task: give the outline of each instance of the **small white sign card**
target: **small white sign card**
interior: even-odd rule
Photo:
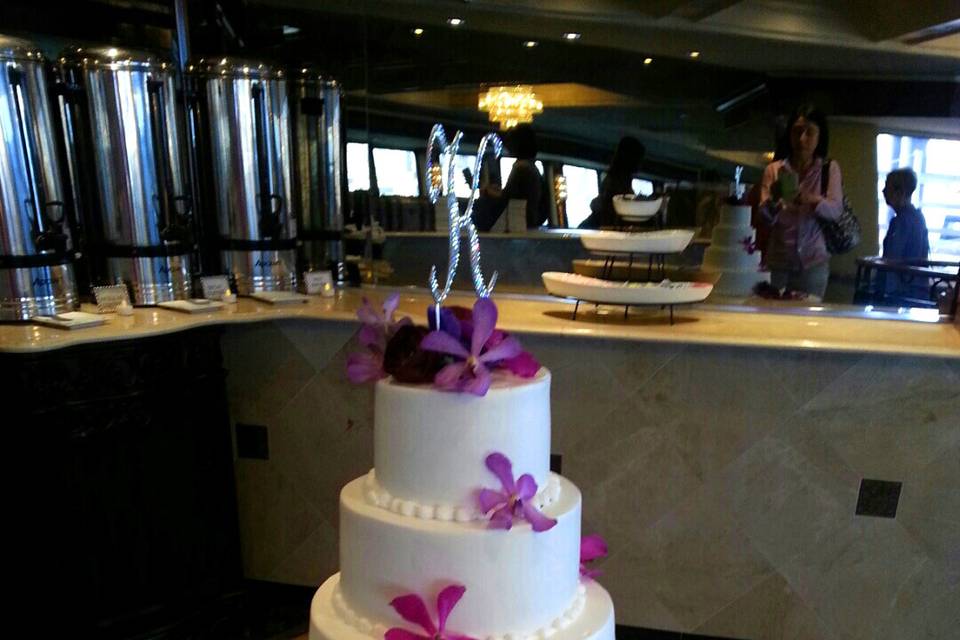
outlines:
[[[318,294],[323,297],[333,297],[335,292],[334,290],[332,274],[328,269],[321,271],[310,271],[303,274],[307,294],[314,295]]]
[[[223,274],[218,276],[208,276],[200,278],[203,298],[209,300],[218,301],[222,300],[223,296],[230,287],[228,277]]]
[[[126,285],[122,284],[116,285],[92,287],[92,290],[95,297],[98,313],[114,313],[123,302],[130,305],[129,293]]]

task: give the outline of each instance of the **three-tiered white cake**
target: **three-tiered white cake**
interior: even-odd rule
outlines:
[[[704,253],[702,271],[720,275],[714,287],[714,293],[724,296],[749,296],[756,284],[762,281],[769,282],[769,273],[760,271],[761,255],[754,246],[756,233],[751,224],[751,207],[747,205],[732,205],[726,204],[722,207],[719,222],[713,229],[711,243]]]
[[[446,625],[460,635],[481,639],[541,639],[614,640],[614,612],[611,598],[600,585],[579,575],[581,495],[575,484],[550,471],[550,373],[544,368],[535,377],[526,379],[500,373],[485,396],[440,391],[430,387],[382,380],[375,387],[375,469],[346,485],[340,493],[340,572],[327,580],[314,596],[310,617],[310,640],[381,640],[389,627],[410,627],[390,605],[393,598],[415,592],[430,604],[441,589],[454,583],[467,588]],[[546,531],[534,532],[528,522],[518,519],[510,530],[492,529],[477,500],[479,489],[500,486],[483,461],[494,452],[502,453],[512,462],[515,475],[531,474],[539,487],[533,503],[557,524]]]

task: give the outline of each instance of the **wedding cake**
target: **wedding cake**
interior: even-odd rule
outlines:
[[[769,282],[769,273],[760,271],[761,255],[755,244],[755,231],[751,225],[751,207],[747,205],[738,205],[724,204],[721,210],[719,223],[714,227],[710,246],[705,250],[702,271],[712,274],[719,274],[719,279],[715,285],[714,292],[722,296],[741,297],[749,296],[757,283],[763,281]]]
[[[550,470],[550,373],[537,363],[528,377],[517,376],[489,364],[511,339],[477,318],[477,307],[493,304],[485,301],[474,307],[473,344],[476,352],[462,363],[446,366],[436,377],[452,381],[452,375],[473,376],[465,390],[441,390],[436,385],[401,383],[392,377],[379,378],[374,387],[374,469],[344,486],[340,494],[340,570],[319,588],[310,607],[310,640],[515,639],[614,640],[614,610],[609,594],[582,569],[581,494],[574,484]],[[490,329],[491,340],[476,337],[481,325]],[[385,305],[387,327],[393,310]],[[458,352],[455,344],[446,353]]]

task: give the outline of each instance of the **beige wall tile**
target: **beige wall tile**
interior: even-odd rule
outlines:
[[[696,629],[697,634],[755,640],[826,640],[836,637],[824,630],[815,615],[794,592],[781,576],[773,574]]]

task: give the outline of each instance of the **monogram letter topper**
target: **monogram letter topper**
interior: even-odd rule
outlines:
[[[459,130],[449,145],[442,125],[435,124],[428,139],[426,155],[426,168],[430,202],[435,205],[441,197],[446,197],[449,221],[449,255],[446,278],[442,290],[438,282],[436,265],[432,266],[428,282],[435,304],[436,328],[440,327],[440,306],[449,295],[459,263],[461,229],[466,229],[469,245],[471,274],[475,291],[478,297],[490,297],[498,277],[495,270],[490,278],[489,284],[485,284],[480,262],[479,236],[472,218],[472,211],[479,189],[479,181],[484,155],[489,151],[498,159],[502,152],[502,141],[496,134],[490,133],[482,138],[478,147],[472,179],[471,192],[466,209],[461,216],[455,191],[456,169],[455,160],[463,134]],[[444,182],[444,167],[447,173]]]

